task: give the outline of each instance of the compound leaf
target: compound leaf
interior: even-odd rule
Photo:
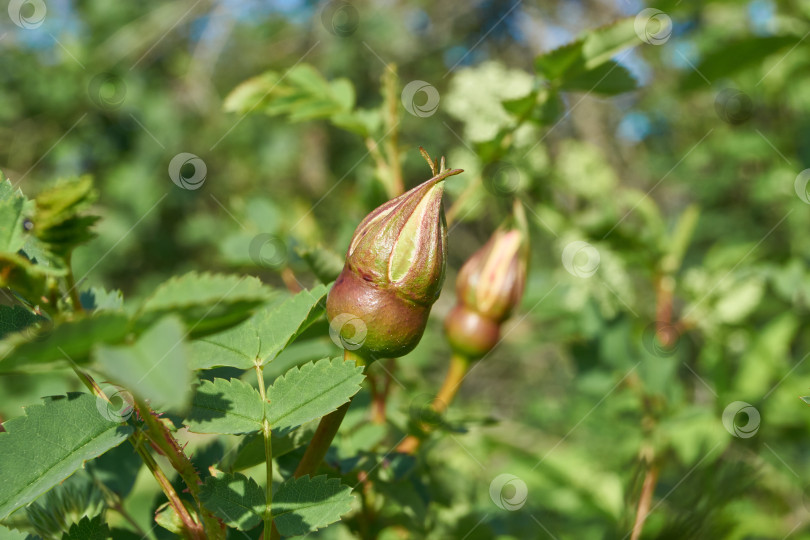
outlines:
[[[277,379],[267,391],[266,417],[272,427],[282,433],[286,430],[303,424],[332,412],[347,401],[360,390],[360,384],[364,378],[362,366],[356,366],[354,362],[338,358],[321,360],[292,369]]]

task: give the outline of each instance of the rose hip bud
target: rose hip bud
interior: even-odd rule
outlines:
[[[442,206],[443,182],[447,177],[461,173],[459,169],[435,171],[436,164],[429,160],[435,175],[431,179],[375,209],[357,227],[348,250],[344,267],[327,297],[327,315],[332,331],[339,334],[345,347],[373,357],[398,357],[410,352],[419,342],[424,331],[431,306],[438,297],[444,280],[447,239],[446,225]]]
[[[516,205],[516,215],[515,224],[499,228],[485,245],[466,262],[459,273],[456,286],[458,303],[445,319],[445,331],[453,349],[472,358],[479,358],[491,350],[498,342],[501,324],[519,304],[524,291],[528,264],[528,233],[522,208]]]

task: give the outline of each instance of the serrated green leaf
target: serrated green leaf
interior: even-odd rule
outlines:
[[[196,392],[190,413],[185,422],[190,431],[198,433],[239,434],[251,433],[260,430],[264,416],[264,405],[258,391],[248,384],[235,378],[230,380],[216,379],[212,381],[204,380]]]
[[[189,329],[192,337],[198,337],[226,329],[248,318],[253,310],[272,297],[272,290],[264,286],[259,279],[249,276],[242,276],[191,272],[182,276],[173,278],[158,287],[150,298],[145,301],[139,311],[141,323],[148,325],[164,315],[171,312],[180,316]]]
[[[0,523],[0,540],[29,540],[29,536],[28,534],[5,527]]]
[[[149,400],[155,408],[179,409],[186,405],[190,396],[192,377],[185,338],[187,334],[182,322],[175,316],[171,315],[162,319],[149,328],[132,344],[118,346],[98,345],[93,354],[96,367],[106,375],[109,380],[124,386],[140,398]]]
[[[90,229],[97,220],[97,216],[81,215],[97,199],[97,193],[94,189],[91,177],[85,175],[78,178],[61,181],[35,197],[35,212],[32,232],[40,242],[45,243],[49,252],[64,257],[77,246],[93,238],[95,234]]]
[[[123,293],[119,290],[106,291],[103,287],[94,287],[85,291],[80,294],[80,300],[83,307],[87,310],[96,312],[107,311],[119,311],[123,309]]]
[[[67,533],[62,535],[62,540],[105,540],[111,537],[111,532],[107,524],[105,523],[102,515],[98,515],[91,519],[86,516],[77,523],[72,524]]]
[[[0,251],[11,253],[16,253],[24,244],[23,212],[26,204],[26,199],[19,189],[15,190],[9,180],[7,180],[0,171]]]
[[[5,432],[0,433],[0,479],[0,519],[4,519],[13,511],[29,503],[75,472],[85,461],[95,458],[124,441],[132,432],[132,428],[109,420],[99,412],[96,398],[88,394],[69,394],[51,399],[42,404],[27,407],[25,416],[12,419],[4,423]]]
[[[215,367],[228,366],[246,369],[254,367],[259,354],[260,340],[253,321],[255,317],[227,330],[193,341],[190,346],[192,358],[191,365],[192,369],[209,369]]]
[[[360,384],[364,379],[363,366],[356,366],[353,361],[345,361],[339,357],[306,364],[299,368],[293,368],[274,382],[267,390],[266,417],[272,427],[282,433],[287,429],[295,427],[330,413],[347,401],[360,390]]]
[[[211,477],[207,478],[201,490],[200,497],[204,505],[209,509],[226,524],[241,531],[252,529],[262,522],[265,505],[265,497],[264,490],[253,480],[239,473],[234,474],[225,474],[219,477]]]
[[[46,319],[32,312],[28,309],[22,306],[13,306],[0,305],[0,339],[4,338],[8,335],[14,333],[19,332],[29,326],[46,320]]]
[[[282,483],[274,494],[272,512],[277,529],[282,536],[300,536],[319,529],[339,520],[342,515],[350,511],[353,498],[350,487],[341,484],[338,478],[329,479],[324,475],[312,478],[305,476]]]
[[[40,369],[54,363],[68,364],[72,361],[78,365],[86,364],[93,346],[100,343],[117,343],[122,341],[129,332],[129,320],[121,313],[101,313],[100,314],[71,321],[62,322],[50,328],[46,326],[36,332],[15,334],[0,343],[0,372],[18,371],[24,368],[29,370],[35,368]]]
[[[273,308],[262,311],[256,314],[253,321],[261,343],[258,357],[263,365],[272,360],[290,343],[302,332],[314,322],[324,311],[323,301],[329,289],[327,285],[319,285],[310,290],[304,290]]]

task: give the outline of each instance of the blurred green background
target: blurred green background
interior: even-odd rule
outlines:
[[[317,3],[305,1],[189,0],[128,2],[49,0],[42,20],[29,2],[17,22],[0,12],[0,170],[31,197],[55,179],[91,173],[99,190],[97,238],[74,253],[74,273],[84,284],[122,290],[126,299],[142,297],[168,277],[194,269],[253,274],[278,287],[317,282],[300,251],[319,247],[343,256],[353,229],[366,213],[388,198],[385,177],[369,148],[390,141],[381,78],[397,65],[397,132],[406,188],[430,176],[417,146],[468,172],[448,182],[446,206],[452,218],[447,282],[418,350],[398,362],[388,413],[395,423],[438,388],[448,361],[440,321],[454,304],[454,274],[508,213],[516,197],[532,221],[532,265],[523,306],[506,326],[504,343],[473,368],[447,418],[453,429],[431,439],[414,485],[383,494],[390,538],[629,538],[646,472],[657,476],[643,538],[810,538],[810,409],[798,398],[809,393],[808,339],[802,331],[809,310],[810,204],[803,171],[810,165],[810,1],[636,2],[631,0]],[[616,92],[554,86],[535,67],[535,57],[571,41],[584,32],[648,9],[658,9],[655,29],[613,58],[637,82],[637,90]],[[353,89],[355,108],[350,130],[328,111],[268,115],[262,99],[224,99],[242,82],[272,69],[268,92],[292,84],[307,65],[332,82],[335,100]],[[21,415],[20,406],[79,385],[68,373],[0,378],[0,417]],[[171,181],[170,162],[181,152],[199,157],[206,169],[203,184],[185,190]],[[386,433],[365,433],[360,409],[340,443],[386,452]],[[544,113],[525,119],[507,104],[532,92],[554,92]],[[137,484],[132,513],[149,530],[155,491],[146,478]],[[287,365],[327,353],[332,342],[314,333]],[[440,98],[434,108],[429,91],[408,99],[400,93],[410,81],[425,81]],[[350,537],[350,521],[325,530],[322,537]],[[492,483],[502,473],[518,481]]]

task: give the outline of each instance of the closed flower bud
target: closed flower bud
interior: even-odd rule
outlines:
[[[418,343],[424,331],[431,306],[439,296],[444,278],[447,243],[447,233],[442,205],[443,181],[462,170],[442,170],[431,179],[375,209],[358,226],[350,243],[344,267],[327,298],[327,316],[334,332],[340,335],[345,346],[376,357],[398,357],[410,352]],[[351,320],[347,328],[334,328],[345,320]]]
[[[496,231],[487,243],[466,262],[459,273],[456,286],[458,303],[445,320],[445,331],[454,350],[474,358],[482,357],[497,344],[500,334],[500,326],[519,304],[524,291],[528,262],[528,234],[522,209],[516,205],[516,226],[503,227]]]

